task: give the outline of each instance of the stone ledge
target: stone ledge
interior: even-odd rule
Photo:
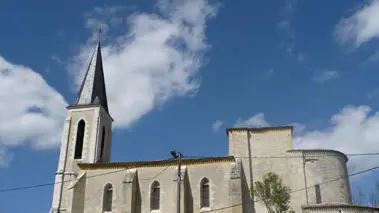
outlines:
[[[270,127],[252,128],[242,127],[226,128],[226,132],[228,136],[230,132],[235,131],[243,131],[260,132],[267,132],[275,130],[291,130],[292,133],[293,129],[293,126],[287,125],[283,126],[274,126]]]
[[[289,149],[291,150],[287,150],[287,154],[304,154],[304,156],[318,156],[321,154],[327,156],[334,156],[338,157],[339,156],[345,158],[345,162],[349,161],[348,160],[347,156],[343,153],[339,151],[335,150],[323,149]]]
[[[379,207],[362,206],[356,205],[345,204],[337,203],[327,203],[323,204],[320,204],[304,205],[301,207],[303,211],[303,212],[316,211],[323,211],[321,212],[330,211],[334,211],[338,212],[341,210],[345,212],[369,212],[378,213],[379,211]]]

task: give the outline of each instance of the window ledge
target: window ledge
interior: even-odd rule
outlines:
[[[159,210],[152,210],[149,212],[154,213],[158,213],[162,212],[158,209]]]
[[[201,207],[199,212],[207,212],[213,209],[210,208],[212,207]]]
[[[103,211],[103,213],[112,213],[112,211]]]

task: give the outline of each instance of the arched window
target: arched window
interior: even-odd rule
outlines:
[[[84,120],[80,120],[78,124],[77,129],[76,139],[75,148],[74,159],[81,159],[82,157],[83,148],[83,144],[85,129],[85,122]]]
[[[201,196],[200,204],[201,208],[205,207],[209,207],[210,206],[209,197],[209,180],[207,178],[203,178],[201,181],[200,190],[200,198]]]
[[[101,146],[100,149],[100,162],[103,161],[104,153],[103,155],[105,143],[105,128],[103,125],[102,132]]]
[[[151,210],[159,210],[160,208],[160,186],[159,182],[156,181],[152,183],[151,190]]]
[[[104,188],[103,199],[103,212],[111,212],[112,210],[113,193],[113,188],[111,184],[107,184]]]

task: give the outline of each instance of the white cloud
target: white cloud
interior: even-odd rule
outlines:
[[[311,80],[317,82],[321,83],[337,79],[338,77],[339,79],[339,75],[338,71],[332,70],[328,70],[324,71],[320,71],[315,73]]]
[[[130,16],[127,20],[127,26],[120,25],[116,28],[124,33],[109,40],[103,48],[104,69],[109,103],[110,107],[110,112],[115,119],[115,128],[128,128],[141,117],[149,112],[156,106],[164,103],[171,98],[196,94],[200,86],[198,75],[199,68],[203,65],[204,61],[203,53],[208,49],[205,32],[207,20],[217,14],[218,5],[206,0],[185,0],[177,1],[159,0],[157,4],[158,12],[154,14],[141,13]],[[89,40],[80,50],[79,54],[74,58],[74,62],[69,68],[74,74],[77,87],[81,82],[92,51],[95,45]],[[93,16],[90,23],[96,23]],[[99,23],[109,23],[100,19]],[[78,75],[78,70],[83,71]],[[90,25],[94,28],[97,26]]]
[[[266,122],[266,121],[263,113],[259,113],[255,115],[246,120],[239,119],[234,126],[237,127],[258,127],[256,128],[262,127],[266,127],[270,125]]]
[[[258,128],[259,128],[272,126],[271,125],[270,123],[266,121],[264,114],[265,113],[258,113],[245,120],[241,119],[241,118],[237,120],[237,122],[233,125],[236,127]],[[298,123],[287,124],[290,125],[291,125],[294,127],[293,134],[295,135],[299,135],[303,134],[306,128],[306,126],[302,124]]]
[[[270,75],[274,74],[274,70],[275,69],[271,68],[264,74],[269,75]]]
[[[342,18],[336,26],[334,34],[338,42],[342,43],[346,43],[351,42],[357,47],[358,47],[362,44],[371,40],[379,37],[379,0],[368,0],[370,1],[365,1],[364,5],[356,11],[351,16],[346,18]]]
[[[301,63],[305,63],[305,54],[299,51],[296,44],[296,34],[294,29],[293,28],[293,21],[295,13],[297,12],[298,0],[285,0],[285,4],[281,7],[280,12],[280,16],[281,20],[278,22],[277,27],[283,34],[284,36],[283,35],[284,40],[281,41],[280,44],[285,50],[288,55],[297,61]]]
[[[222,120],[217,120],[212,124],[212,128],[213,132],[217,132],[221,127],[224,123]]]
[[[298,2],[298,0],[286,0],[285,3],[286,4],[282,7],[281,8],[281,21],[278,22],[277,27],[281,30],[283,30],[288,39],[293,39],[295,38],[295,34],[292,28],[293,15],[296,11],[296,6]]]
[[[9,162],[11,155],[7,153],[7,148],[28,144],[35,148],[48,148],[57,147],[60,142],[60,137],[64,120],[66,113],[66,103],[63,97],[54,89],[48,85],[41,75],[28,68],[21,65],[12,64],[0,56],[0,98],[1,102],[0,107],[0,165],[4,166]]]
[[[365,60],[364,64],[373,63],[379,61],[379,51],[374,52],[372,55],[370,55],[366,61]]]
[[[12,160],[13,159],[13,155],[7,152],[6,148],[0,146],[0,168],[3,167],[7,167],[8,165]]]
[[[128,8],[124,6],[111,6],[109,7],[95,7],[90,13],[86,13],[85,15],[86,21],[86,27],[95,31],[96,31],[100,28],[102,32],[102,34],[106,35],[111,29],[112,28],[118,26],[124,22],[124,18],[122,18],[122,13]],[[93,37],[89,40],[92,41],[96,41],[99,39],[98,38],[97,34],[93,34]]]
[[[275,70],[272,68],[269,69],[265,72],[264,73],[262,76],[262,78],[268,78],[274,75],[275,74]]]
[[[375,89],[369,92],[367,96],[368,99],[372,99],[378,95],[379,95],[379,88],[378,88],[376,89]]]
[[[341,151],[345,153],[370,153],[379,152],[379,146],[377,145],[379,140],[379,134],[377,133],[379,128],[379,112],[370,115],[371,109],[369,106],[347,106],[331,117],[329,124],[326,128],[318,130],[306,130],[305,125],[298,124],[294,125],[295,131],[295,136],[293,140],[294,145],[296,148],[307,149],[321,148],[322,149],[332,149]],[[361,170],[376,166],[379,164],[379,158],[376,156],[357,156],[353,157],[350,157],[348,165],[351,173]],[[256,126],[257,123],[260,124],[270,125],[264,118],[264,113],[260,113],[245,121],[239,121],[239,123],[243,123],[246,125]],[[253,122],[253,120],[258,120],[259,122]]]
[[[115,119],[117,127],[127,127],[147,113],[157,105],[163,103],[172,97],[190,95],[196,93],[200,85],[197,72],[203,63],[203,53],[208,47],[205,34],[206,22],[208,18],[214,16],[217,10],[217,5],[211,5],[208,1],[202,0],[169,2],[162,0],[157,3],[161,15],[141,13],[130,16],[127,20],[128,26],[122,30],[126,33],[115,38],[113,42],[103,48],[106,79],[111,112]],[[62,127],[67,112],[65,108],[67,104],[63,97],[45,81],[41,75],[28,68],[21,65],[13,64],[0,56],[0,98],[2,102],[0,106],[0,166],[6,166],[14,156],[8,151],[13,147],[28,145],[37,149],[55,148],[59,146]],[[87,14],[87,27],[92,28],[102,27],[104,34],[103,40],[114,26],[122,24],[125,20],[117,14],[125,7],[110,7],[108,8],[94,8],[96,14],[92,16]],[[95,33],[86,44],[82,46],[74,61],[70,66],[73,72],[83,71],[76,78],[76,87],[81,80],[94,47]],[[97,14],[103,14],[102,19],[98,19]],[[53,55],[52,59],[60,62],[57,57]]]
[[[305,63],[307,58],[307,56],[303,53],[299,52],[297,56],[297,61],[301,63]]]
[[[288,125],[292,125],[293,127],[293,135],[295,136],[299,136],[304,134],[306,130],[306,126],[304,124],[298,123],[293,123]]]

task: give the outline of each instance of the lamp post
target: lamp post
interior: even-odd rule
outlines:
[[[170,153],[174,159],[178,159],[178,168],[177,191],[177,213],[180,213],[181,191],[181,169],[182,153],[178,152],[174,151],[176,150],[171,150]]]

